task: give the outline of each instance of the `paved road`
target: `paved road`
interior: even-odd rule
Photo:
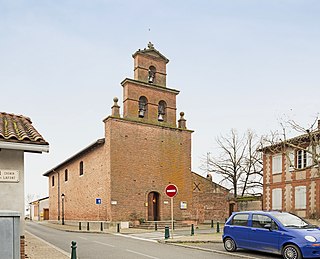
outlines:
[[[259,252],[246,250],[240,249],[239,249],[235,252],[231,254],[235,255],[244,256],[244,257],[260,259],[272,259],[270,258],[277,259],[281,259],[282,257],[281,255],[277,255],[273,254]],[[225,250],[222,243],[189,243],[185,244],[182,245],[184,245],[201,248],[210,249],[223,252]]]
[[[70,245],[72,240],[77,241],[78,248],[77,250],[77,254],[80,259],[92,259],[115,258],[120,258],[141,259],[145,258],[162,259],[168,259],[173,258],[178,259],[199,258],[204,259],[211,258],[219,259],[238,258],[236,257],[218,253],[214,253],[211,251],[205,251],[176,246],[161,244],[152,240],[148,241],[134,238],[130,238],[123,235],[103,234],[83,233],[67,232],[46,227],[32,222],[27,222],[26,230],[65,251],[70,253]]]

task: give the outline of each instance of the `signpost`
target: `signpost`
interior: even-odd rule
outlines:
[[[178,193],[178,189],[176,185],[172,184],[170,184],[166,186],[165,191],[166,195],[170,198],[171,202],[171,235],[173,239],[173,199],[176,195]]]
[[[96,205],[101,205],[102,202],[101,198],[96,198]],[[98,206],[98,220],[100,220],[100,206]]]

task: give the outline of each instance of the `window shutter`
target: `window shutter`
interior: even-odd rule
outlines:
[[[272,190],[272,209],[275,210],[281,210],[282,208],[282,190],[281,188],[277,188]]]

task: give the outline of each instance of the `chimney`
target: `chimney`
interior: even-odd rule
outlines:
[[[186,120],[184,118],[184,112],[180,112],[180,119],[178,121],[178,127],[182,129],[186,129]]]
[[[113,102],[114,100],[114,105],[112,107],[112,116],[115,117],[120,117],[120,107],[117,102],[118,102],[118,98],[116,97],[114,97]]]

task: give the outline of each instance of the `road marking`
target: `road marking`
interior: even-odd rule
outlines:
[[[82,237],[78,237],[85,240],[87,240],[89,239]]]
[[[107,246],[111,247],[115,247],[115,246],[110,244],[104,243],[97,241],[92,241],[95,243]]]
[[[121,234],[112,234],[115,235],[124,237],[129,238],[140,240],[146,241],[153,242],[157,243],[157,241],[155,240],[143,238],[134,236],[127,235]]]
[[[221,254],[231,256],[243,258],[250,259],[260,259],[260,257],[248,256],[249,255],[237,254],[236,252],[232,253],[226,251],[222,251],[218,250],[205,248],[193,246],[186,245],[173,243],[166,243],[169,245],[178,246],[193,249],[205,251]]]
[[[126,249],[126,251],[139,255],[146,257],[156,259],[160,259],[157,257],[150,256],[145,254],[130,250]]]

